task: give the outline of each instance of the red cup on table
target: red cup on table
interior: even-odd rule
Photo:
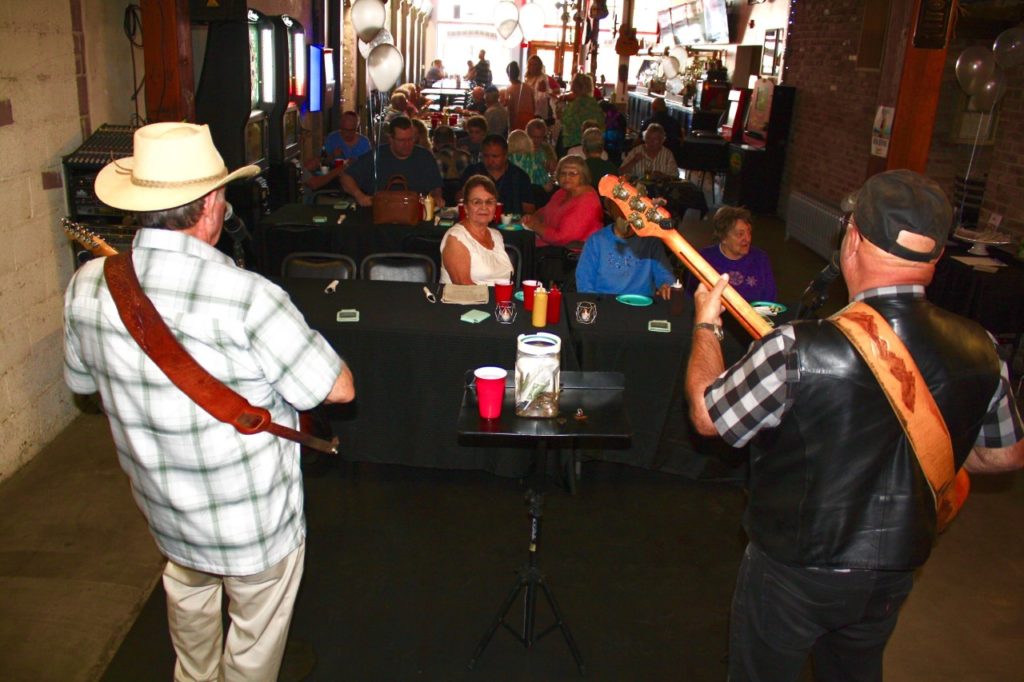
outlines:
[[[456,126],[458,122],[458,114],[450,114],[448,117],[448,125],[452,127]]]
[[[437,127],[442,123],[443,119],[443,114],[439,113],[432,113],[431,116],[431,127]]]
[[[466,213],[465,206],[463,202],[458,202],[458,219],[460,223],[465,223]]]
[[[503,212],[503,206],[502,202],[497,202],[496,204],[494,217],[492,222],[500,223]]]
[[[540,282],[536,280],[525,280],[522,282],[523,300],[525,310],[529,311],[533,311],[534,295],[535,289],[539,286]]]
[[[495,419],[500,416],[507,374],[507,370],[496,367],[482,367],[474,370],[475,383],[480,417],[484,419]]]
[[[496,303],[503,303],[510,302],[512,299],[514,286],[512,281],[497,281],[494,286],[495,290],[495,299]]]

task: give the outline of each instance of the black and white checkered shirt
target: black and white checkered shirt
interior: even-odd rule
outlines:
[[[705,392],[705,402],[716,429],[725,441],[736,447],[742,447],[760,431],[778,426],[792,403],[792,393],[800,380],[799,371],[786,367],[786,360],[796,341],[794,328],[787,323],[753,344],[745,356],[716,379]],[[1011,393],[1007,366],[1004,361],[1001,365],[1001,376],[975,445],[991,448],[1006,447],[1024,438],[1024,427]],[[854,297],[857,301],[878,297],[910,294],[921,298],[925,296],[924,287],[917,285],[901,285],[867,290]]]

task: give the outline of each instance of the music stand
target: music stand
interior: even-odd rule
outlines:
[[[472,385],[466,388],[457,423],[457,432],[463,444],[500,445],[520,445],[525,441],[536,447],[536,489],[532,485],[526,494],[530,525],[527,563],[518,569],[515,583],[482,637],[469,662],[469,669],[474,668],[499,626],[503,626],[528,649],[538,640],[557,629],[562,632],[581,675],[585,673],[584,660],[538,563],[541,541],[541,523],[547,471],[548,446],[579,445],[589,447],[628,446],[631,432],[623,401],[624,376],[617,372],[561,372],[560,416],[552,419],[522,418],[514,414],[514,378],[510,375],[506,384],[501,416],[493,421],[479,418],[476,395]],[[534,635],[537,588],[542,591],[555,617],[555,622],[538,634]],[[525,594],[522,633],[516,631],[504,619],[524,588]]]

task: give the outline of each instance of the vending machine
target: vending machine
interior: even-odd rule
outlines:
[[[740,140],[736,139],[735,131],[729,149],[729,168],[724,191],[724,200],[727,204],[744,206],[757,213],[774,213],[777,206],[795,98],[795,87],[777,84],[769,79],[762,78],[757,80],[751,94]]]
[[[302,167],[301,160],[300,114],[307,97],[306,41],[302,25],[286,14],[271,18],[274,30],[274,45],[275,72],[283,76],[275,82],[276,91],[273,104],[269,112],[270,206],[272,210],[284,204],[300,201]]]

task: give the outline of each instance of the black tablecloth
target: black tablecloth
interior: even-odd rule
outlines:
[[[462,314],[475,308],[493,313],[493,299],[488,305],[468,306],[428,303],[419,284],[357,280],[340,282],[335,295],[324,294],[322,281],[290,279],[281,282],[312,327],[320,331],[352,368],[358,397],[352,404],[327,408],[346,459],[454,469],[481,469],[508,476],[524,476],[529,460],[524,449],[482,449],[458,445],[455,423],[462,400],[467,370],[490,364],[512,370],[515,362],[517,334],[535,331],[523,310],[512,325],[500,325],[491,318],[475,325],[459,321]],[[562,366],[566,371],[579,369],[565,320],[544,329],[563,338]],[[337,323],[336,310],[355,307],[361,315],[358,323]]]
[[[344,212],[325,205],[287,204],[265,217],[254,236],[258,253],[263,254],[261,268],[268,276],[280,276],[281,261],[289,253],[301,251],[323,251],[347,255],[353,258],[358,266],[364,258],[372,253],[410,251],[429,254],[439,262],[439,243],[448,228],[425,222],[415,225],[373,225],[372,210],[365,208]],[[535,234],[529,231],[502,231],[504,242],[518,247],[523,259],[521,267],[522,279],[530,279],[534,273],[535,253]],[[418,244],[411,244],[410,239],[416,237],[426,238]],[[347,216],[341,225],[336,222],[343,213]],[[314,222],[315,217],[326,218],[323,222]]]
[[[977,321],[992,334],[1019,334],[1024,332],[1024,267],[1007,253],[995,249],[991,250],[991,256],[1008,264],[994,273],[982,272],[952,257],[966,255],[966,249],[951,245],[938,263],[933,281],[926,291],[928,299],[943,308]]]

